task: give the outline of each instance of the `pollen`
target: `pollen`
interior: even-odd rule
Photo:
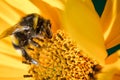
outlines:
[[[30,74],[26,76],[30,77],[34,80],[94,80],[96,79],[96,75],[101,69],[102,68],[97,61],[87,56],[85,52],[77,47],[77,45],[74,41],[70,39],[69,35],[64,32],[65,31],[59,30],[54,34],[53,35],[52,39],[44,39],[34,38],[34,41],[40,45],[40,47],[36,47],[32,45],[29,45],[28,52],[31,57],[36,60],[39,64],[35,65],[33,64],[29,64],[29,69],[28,74]]]

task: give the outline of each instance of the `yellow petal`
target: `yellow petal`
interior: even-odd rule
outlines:
[[[36,5],[41,11],[41,15],[44,16],[45,18],[50,19],[51,22],[52,23],[52,29],[54,33],[57,29],[59,29],[62,25],[61,25],[61,21],[60,21],[61,15],[59,11],[60,10],[50,5],[47,3],[41,0],[31,0],[31,1],[34,5]],[[41,3],[39,4],[39,3]],[[40,4],[42,4],[40,5]]]
[[[0,1],[0,11],[1,9],[0,14],[0,18],[7,22],[8,24],[13,25],[17,22],[18,22],[18,21],[20,17],[14,10],[3,1]],[[3,27],[3,26],[2,25],[2,27]]]
[[[0,76],[0,80],[34,80],[31,78],[27,78],[19,77],[15,76],[17,77],[3,77],[5,78],[1,77]]]
[[[120,44],[120,28],[119,24],[120,20],[120,13],[119,15],[120,9],[120,4],[119,6],[120,2],[119,0],[107,0],[107,2],[105,8],[105,9],[101,18],[101,20],[104,36],[106,48],[110,48],[118,44]]]
[[[6,22],[1,18],[0,19],[0,34],[5,30],[9,28],[10,26],[11,25]],[[4,28],[3,29],[3,27],[4,27]]]
[[[97,15],[95,11],[91,10],[90,5],[87,5],[84,1],[84,0],[83,1],[75,0],[68,0],[67,4],[66,5],[64,16],[65,22],[64,20],[65,24],[64,27],[70,34],[70,35],[74,41],[75,40],[78,44],[80,48],[81,47],[84,50],[88,52],[88,54],[95,58],[97,60],[102,63],[104,63],[104,60],[107,54],[106,53],[104,45],[104,41],[103,38],[100,24],[98,15]]]
[[[33,13],[37,13],[40,14],[40,10],[32,3],[28,0],[23,0],[25,1],[21,0],[11,0],[13,1],[9,0],[5,0],[7,3],[15,8],[16,8],[27,14]],[[40,2],[39,5],[41,5]]]
[[[16,77],[21,78],[19,77],[23,78],[23,75],[27,74],[27,68],[26,70],[13,67],[2,65],[0,65],[0,76],[0,80],[4,80],[2,79],[1,78],[14,78]],[[14,65],[16,65],[15,63]],[[21,67],[20,65],[19,67]],[[18,80],[18,79],[17,78],[17,80]]]
[[[11,56],[13,55],[7,55],[7,53],[0,52],[0,65],[5,65],[11,67],[25,70],[26,68],[27,70],[27,65],[23,64],[22,64],[21,60],[23,59],[19,60],[16,59],[18,56],[13,56],[15,55]],[[10,51],[9,53],[11,53]],[[21,56],[19,56],[19,57],[20,57]],[[18,57],[18,59],[19,59],[19,58]]]
[[[24,78],[18,77],[11,77],[13,78],[9,77],[11,78],[6,77],[8,78],[4,77],[0,77],[0,80],[24,80]]]

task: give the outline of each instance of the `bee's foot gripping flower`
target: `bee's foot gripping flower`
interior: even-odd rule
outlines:
[[[100,71],[102,67],[94,60],[90,58],[86,55],[85,56],[85,52],[79,49],[75,43],[69,38],[67,34],[64,33],[64,31],[60,30],[55,34],[53,35],[52,39],[37,39],[39,38],[34,39],[40,46],[40,48],[37,47],[37,48],[32,45],[29,46],[28,50],[31,56],[39,62],[39,64],[38,65],[30,64],[29,75],[25,75],[25,77],[31,77],[35,80],[79,80],[94,80],[96,78],[96,74]]]

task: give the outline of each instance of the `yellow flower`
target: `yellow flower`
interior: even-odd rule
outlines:
[[[104,67],[103,69],[103,73],[98,74],[98,79],[101,80],[111,80],[112,76],[112,75],[117,74],[116,71],[120,70],[119,66],[120,62],[118,58],[118,53],[120,53],[119,51],[114,54],[114,56],[112,56],[106,59],[107,56],[107,54],[106,49],[107,49],[114,46],[120,42],[120,37],[119,32],[120,34],[119,28],[120,30],[119,23],[119,5],[118,5],[120,2],[117,0],[108,0],[103,14],[101,18],[99,18],[94,9],[94,7],[90,0],[62,0],[64,1],[56,0],[58,1],[50,0],[52,1],[46,0],[29,0],[31,1],[25,0],[5,0],[0,2],[0,8],[1,12],[0,13],[0,32],[1,32],[13,25],[17,23],[19,19],[27,14],[32,13],[37,13],[51,20],[52,24],[52,28],[53,32],[54,32],[62,26],[70,35],[73,40],[75,40],[79,47],[80,48],[86,52],[90,56],[95,59]],[[22,80],[23,78],[23,74],[27,74],[27,65],[23,64],[21,64],[21,56],[17,54],[13,48],[12,49],[11,41],[9,37],[6,38],[1,40],[0,41],[0,79],[3,80],[11,80]],[[110,64],[106,64],[112,62],[110,61],[115,60],[114,63]],[[118,77],[116,80],[119,80],[118,75],[115,77]],[[106,61],[107,62],[105,64],[105,59]],[[65,9],[64,7],[65,4]]]
[[[71,38],[76,41],[79,45],[79,47],[83,49],[84,51],[88,52],[88,56],[89,55],[98,61],[104,66],[103,70],[101,74],[99,74],[99,80],[111,80],[112,76],[116,71],[120,70],[119,65],[119,60],[116,61],[116,63],[110,65],[106,65],[105,62],[105,60],[107,56],[106,49],[110,48],[111,47],[115,46],[115,45],[120,43],[120,32],[119,30],[120,28],[118,24],[119,22],[119,1],[109,0],[107,2],[105,9],[101,18],[99,18],[95,11],[93,6],[90,0],[84,0],[78,1],[80,0],[74,0],[76,1],[69,0],[66,4],[66,9],[63,16],[64,17],[65,27],[64,27],[70,34]],[[119,51],[115,54],[114,58],[117,55],[116,59],[118,59],[118,55]],[[108,61],[109,64],[110,60],[112,61],[113,55],[112,58],[107,59],[106,62]],[[75,6],[70,6],[73,5]]]

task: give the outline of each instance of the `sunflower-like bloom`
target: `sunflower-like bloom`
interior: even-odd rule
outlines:
[[[95,76],[91,73],[97,74],[95,78],[99,80],[119,80],[120,78],[120,73],[119,75],[120,69],[120,60],[119,58],[120,50],[119,50],[112,55],[108,57],[107,54],[106,49],[108,49],[120,43],[120,37],[119,16],[119,8],[120,6],[118,5],[120,2],[117,0],[108,0],[105,7],[102,17],[99,17],[95,10],[91,0],[56,0],[58,1],[50,0],[16,0],[3,0],[5,1],[0,1],[0,32],[1,32],[17,23],[21,17],[25,16],[27,14],[33,13],[37,13],[45,17],[46,18],[51,20],[52,26],[52,30],[54,34],[54,36],[50,41],[46,41],[46,40],[42,43],[39,42],[39,44],[47,45],[48,48],[39,49],[34,47],[33,48],[37,51],[35,52],[31,52],[30,50],[31,55],[41,63],[38,67],[38,65],[31,65],[30,64],[29,73],[32,74],[34,80],[35,79],[48,79],[52,76],[56,77],[52,79],[57,79],[55,78],[59,76],[61,80],[72,79],[70,75],[71,75],[78,70],[86,71],[83,73],[79,75],[88,74],[83,76],[83,77],[90,76],[90,77],[86,79],[92,79],[90,78]],[[21,56],[16,53],[11,44],[11,39],[8,37],[5,38],[0,40],[0,79],[3,80],[21,80],[28,79],[23,77],[23,75],[28,74],[28,67],[29,65],[23,64],[21,62]],[[99,64],[100,66],[99,71],[96,73],[93,69],[94,65],[95,66]],[[73,72],[70,73],[71,65],[75,64],[74,63],[78,64],[74,66],[75,70],[73,68]],[[47,55],[41,54],[39,58],[36,53],[40,53],[39,51],[40,51],[46,54]],[[80,73],[75,73],[74,77],[78,78],[80,76],[76,76]],[[87,68],[81,69],[85,66],[87,66],[88,73],[86,70],[83,70]],[[86,54],[83,58],[77,58],[83,55]],[[59,29],[64,29],[64,31],[56,31]],[[48,67],[48,62],[53,65]],[[68,33],[71,39],[65,34]],[[80,67],[85,61],[85,64],[80,68]],[[52,45],[49,49],[49,45]],[[40,77],[42,74],[43,78]],[[69,65],[66,65],[66,61],[67,63]],[[88,63],[91,62],[92,64]],[[4,28],[2,27],[5,26]],[[55,50],[55,55],[54,53]],[[61,52],[58,51],[63,51]],[[57,60],[56,58],[57,55]],[[59,63],[58,65],[56,64]],[[56,75],[54,76],[55,73]]]

